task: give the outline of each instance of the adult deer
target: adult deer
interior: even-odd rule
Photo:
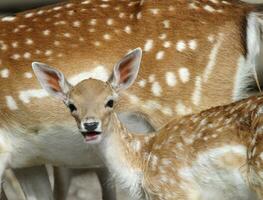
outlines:
[[[121,185],[130,189],[133,197],[137,198],[158,199],[162,200],[175,199],[255,199],[262,198],[263,158],[262,136],[263,130],[263,96],[253,97],[228,105],[216,107],[202,112],[198,114],[194,114],[172,120],[159,130],[148,135],[135,134],[128,131],[121,123],[116,113],[116,108],[122,95],[134,82],[138,73],[141,57],[141,49],[136,49],[121,60],[115,67],[111,77],[106,83],[100,80],[90,79],[84,80],[72,88],[62,73],[41,63],[33,63],[34,70],[42,86],[52,95],[63,101],[71,111],[72,115],[75,119],[79,128],[87,143],[99,143],[97,150],[102,152],[107,161],[108,165]]]
[[[94,158],[86,145],[79,143],[82,139],[76,135],[72,135],[77,129],[67,110],[57,102],[49,98],[46,92],[37,86],[36,79],[32,77],[30,66],[32,61],[44,62],[57,67],[65,73],[73,85],[86,78],[93,77],[106,81],[114,63],[125,52],[138,46],[142,46],[145,53],[138,81],[130,88],[125,101],[127,113],[122,115],[122,121],[134,120],[132,113],[140,113],[145,117],[151,119],[151,123],[156,129],[173,115],[182,115],[199,111],[208,107],[229,102],[246,97],[259,91],[257,86],[262,85],[261,74],[262,59],[261,36],[262,21],[260,12],[255,6],[235,1],[201,1],[175,1],[171,0],[161,1],[107,1],[85,0],[66,3],[34,10],[1,19],[0,48],[1,69],[0,73],[1,97],[1,122],[3,140],[10,151],[2,156],[2,170],[6,166],[18,168],[46,163],[75,167],[92,167],[103,163]],[[29,142],[17,140],[16,135],[23,133],[33,140],[40,135],[47,144],[41,146],[33,141],[35,154],[31,156],[29,149]],[[54,131],[60,134],[54,149],[49,140],[53,142],[54,138],[49,137]],[[259,79],[255,82],[254,71]],[[68,156],[72,156],[76,160],[72,161]],[[18,152],[17,143],[21,145]],[[68,145],[74,142],[75,147]],[[10,136],[6,143],[6,135]],[[50,150],[52,154],[45,151]]]

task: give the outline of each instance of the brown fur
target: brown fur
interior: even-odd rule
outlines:
[[[143,47],[148,39],[153,39],[153,47],[149,52],[145,52],[138,80],[146,79],[146,84],[143,89],[136,84],[129,90],[129,94],[135,95],[140,99],[139,103],[135,103],[124,101],[122,105],[126,109],[135,110],[151,116],[154,126],[159,127],[171,116],[163,113],[161,108],[146,108],[142,106],[149,100],[155,101],[164,107],[169,107],[174,115],[180,115],[201,110],[216,105],[231,102],[232,100],[234,77],[236,73],[238,58],[246,52],[243,26],[247,13],[255,8],[254,6],[236,1],[229,1],[230,5],[220,2],[216,4],[203,0],[196,1],[197,9],[189,9],[190,1],[177,1],[173,0],[157,1],[146,1],[142,4],[138,1],[114,1],[104,2],[93,0],[88,4],[81,4],[81,0],[59,5],[51,6],[17,14],[15,21],[4,21],[0,23],[2,47],[0,51],[1,68],[8,68],[10,72],[9,78],[0,78],[0,84],[1,96],[0,100],[2,123],[17,122],[27,129],[35,130],[42,124],[70,121],[69,115],[66,109],[56,101],[48,98],[39,99],[31,98],[29,103],[22,102],[19,98],[20,90],[37,89],[41,88],[35,78],[29,79],[24,78],[24,72],[31,72],[31,61],[45,62],[58,67],[68,77],[94,68],[98,65],[104,65],[110,72],[116,60],[117,60],[127,51],[136,47]],[[222,44],[219,49],[214,68],[205,83],[202,79],[211,49],[219,38],[219,32],[224,34]],[[194,86],[197,75],[202,78],[201,102],[195,106],[191,100],[194,90]],[[148,80],[150,74],[154,74],[162,89],[161,96],[154,96],[151,91],[151,84]],[[180,81],[178,71],[179,67],[188,67],[190,74],[190,79],[186,84]],[[177,82],[176,86],[170,88],[165,82],[165,75],[167,71],[174,72]],[[11,95],[17,103],[18,110],[11,111],[6,107],[5,96]],[[183,39],[186,43],[186,50],[180,52],[176,50],[176,43]],[[187,46],[188,41],[193,39],[197,40],[197,48],[193,51]],[[211,13],[202,8],[207,4],[218,10],[222,10],[222,13],[216,12]],[[184,113],[178,112],[175,108],[181,102],[188,111]],[[165,52],[163,60],[155,60],[156,53],[161,50]],[[171,48],[163,48],[164,41],[171,41]],[[170,20],[170,28],[164,28],[163,20]],[[124,32],[125,26],[130,26],[131,34]],[[208,42],[208,35],[214,35],[214,42]],[[107,33],[112,37],[108,40],[103,39],[103,35]],[[157,15],[152,14],[151,9],[159,9]],[[107,20],[113,18],[113,25],[107,25]],[[76,27],[72,24],[76,21],[80,21],[80,27]],[[163,32],[167,35],[167,39],[160,39]],[[96,25],[91,25],[91,19],[96,19]],[[26,52],[32,55],[28,58],[23,58]],[[15,53],[21,56],[17,59],[12,58]],[[110,6],[105,8],[100,7],[103,3]],[[33,17],[26,17],[29,13],[33,13]],[[62,6],[60,10],[56,10],[56,6]],[[48,35],[43,34],[45,30],[49,31]],[[13,47],[13,42],[17,43],[17,47]],[[100,46],[96,46],[95,42],[100,42]],[[48,50],[53,50],[49,56]],[[32,40],[33,44],[27,41]]]

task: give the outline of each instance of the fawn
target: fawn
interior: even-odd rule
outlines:
[[[79,129],[87,143],[97,143],[94,148],[103,153],[109,167],[117,181],[129,190],[134,198],[160,199],[164,200],[173,199],[256,199],[263,196],[261,189],[263,172],[262,168],[263,160],[263,148],[260,144],[263,134],[262,124],[263,120],[263,96],[251,97],[228,105],[211,108],[200,113],[173,119],[157,131],[146,135],[131,133],[120,122],[115,111],[118,106],[118,102],[125,90],[131,86],[136,79],[139,69],[142,54],[141,49],[137,48],[126,56],[115,66],[111,78],[106,82],[93,79],[86,79],[73,87],[67,81],[62,73],[41,63],[33,63],[33,68],[42,86],[52,95],[62,100],[69,108],[78,125]]]
[[[172,0],[154,1],[132,0],[73,0],[67,2],[33,10],[2,18],[0,22],[0,51],[1,111],[5,114],[1,115],[3,136],[7,134],[12,137],[18,130],[22,130],[26,138],[21,141],[29,141],[35,133],[41,132],[41,143],[48,140],[44,146],[37,145],[33,147],[29,143],[24,143],[25,147],[21,157],[17,148],[10,149],[13,153],[7,160],[3,154],[1,161],[3,170],[9,163],[10,157],[15,160],[22,159],[16,166],[12,165],[12,169],[49,163],[67,167],[83,167],[90,168],[98,163],[94,158],[86,159],[86,155],[92,155],[92,152],[86,151],[82,154],[85,162],[81,162],[80,153],[78,159],[73,162],[62,156],[54,148],[58,147],[68,156],[76,151],[83,152],[83,144],[79,146],[78,139],[68,138],[75,129],[74,122],[63,107],[62,108],[48,97],[47,93],[38,87],[29,65],[32,61],[37,60],[55,66],[66,74],[69,82],[73,84],[85,78],[94,77],[107,80],[115,60],[125,52],[138,46],[144,47],[144,53],[143,66],[140,70],[140,76],[130,89],[126,103],[126,108],[128,121],[132,120],[130,107],[135,107],[135,111],[144,114],[157,129],[172,116],[188,114],[246,97],[259,92],[263,84],[262,73],[262,21],[262,10],[260,6],[244,3],[234,0]],[[61,131],[59,144],[48,145],[55,141],[50,133],[55,131]],[[44,155],[45,159],[38,159],[50,149],[57,153]],[[17,134],[9,145],[17,147]],[[29,177],[33,173],[27,170],[26,182],[32,183]],[[40,186],[44,182],[37,178],[37,183],[28,186]],[[30,158],[31,162],[25,159],[31,152],[38,153]],[[39,195],[37,199],[48,199],[40,195],[38,187],[34,190]],[[75,148],[67,150],[73,141],[77,142]],[[60,129],[62,122],[65,129]],[[47,105],[52,108],[47,111]],[[35,149],[30,152],[26,149]]]

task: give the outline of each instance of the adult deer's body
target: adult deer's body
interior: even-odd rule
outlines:
[[[262,25],[259,14],[250,14],[257,8],[253,6],[235,1],[143,1],[92,1],[88,0],[82,2],[76,1],[19,14],[13,17],[6,17],[1,20],[0,27],[1,31],[0,36],[1,46],[0,50],[1,68],[0,90],[2,95],[0,99],[1,105],[1,140],[3,144],[1,148],[5,152],[1,157],[2,169],[6,166],[15,168],[36,165],[46,163],[71,167],[92,167],[102,164],[86,145],[81,145],[81,138],[76,134],[71,134],[77,131],[76,127],[64,107],[47,97],[47,93],[36,85],[36,81],[32,76],[30,65],[33,60],[41,61],[56,66],[66,74],[72,84],[90,76],[107,81],[112,64],[125,52],[138,46],[144,47],[145,54],[138,81],[130,90],[127,95],[128,103],[125,111],[137,111],[151,117],[152,124],[157,128],[173,115],[180,115],[198,111],[216,104],[226,103],[258,91],[253,76],[253,69],[260,69],[261,61],[258,57],[261,53],[260,45],[261,37],[259,29]]]
[[[140,135],[129,132],[121,123],[115,111],[122,94],[134,81],[137,76],[141,57],[141,50],[137,49],[126,56],[115,66],[111,77],[106,83],[102,81],[93,79],[87,79],[72,87],[67,81],[62,73],[40,63],[34,63],[33,68],[42,86],[52,95],[63,101],[70,109],[86,142],[98,143],[97,148],[105,157],[109,167],[122,186],[129,188],[133,196],[137,198],[158,199],[162,200],[175,199],[191,200],[200,199],[204,200],[217,199],[243,199],[262,199],[262,177],[263,153],[262,138],[263,96],[253,97],[228,105],[216,107],[199,113],[173,119],[159,130],[149,135]]]

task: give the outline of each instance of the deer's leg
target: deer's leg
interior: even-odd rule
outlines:
[[[96,169],[96,173],[98,177],[102,190],[102,199],[105,200],[116,200],[116,190],[114,181],[110,179],[110,173],[108,169],[106,168],[98,168],[100,169]]]
[[[2,198],[2,185],[4,184],[3,177],[4,172],[6,168],[9,157],[9,153],[7,153],[3,151],[3,153],[0,153],[0,197]],[[4,196],[3,197],[5,197],[5,194],[3,193]],[[0,149],[1,151],[1,147],[0,145]]]
[[[8,200],[6,195],[4,191],[5,190],[3,190],[0,197],[0,200]]]
[[[38,166],[26,168],[19,169],[15,169],[13,170],[15,175],[18,180],[19,184],[20,184],[26,198],[26,199],[47,200],[53,200],[53,194],[47,172],[46,168],[43,164],[43,166]]]
[[[56,200],[65,200],[67,196],[71,180],[71,174],[72,176],[71,169],[69,169],[61,167],[54,167],[54,196]]]

